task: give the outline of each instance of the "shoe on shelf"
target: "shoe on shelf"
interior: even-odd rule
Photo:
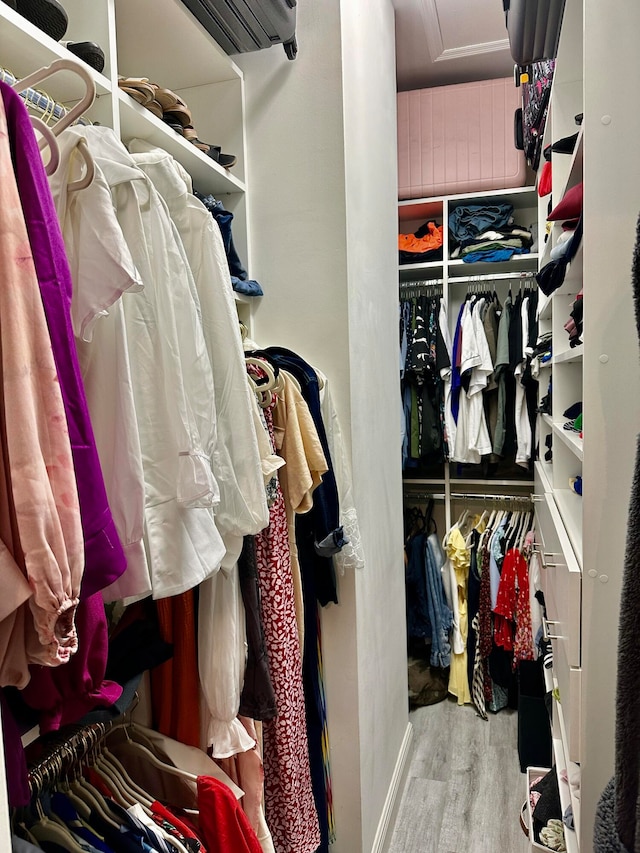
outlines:
[[[151,112],[157,117],[161,119],[163,118],[163,109],[161,104],[155,99],[145,104],[145,108]]]
[[[118,82],[118,86],[143,106],[145,106],[153,101],[155,97],[155,93],[153,87],[146,78],[119,77]]]
[[[98,72],[102,72],[105,64],[105,56],[103,50],[98,44],[88,41],[81,42],[63,41],[60,43],[76,56]]]
[[[168,96],[172,96],[177,100],[172,104],[163,110],[164,115],[181,123],[184,128],[192,124],[192,117],[190,109],[183,100],[169,90],[160,90],[159,94],[161,99],[167,99]]]
[[[68,16],[62,5],[56,0],[16,0],[15,4],[9,3],[24,17],[56,41],[60,41],[66,33],[68,25]]]
[[[220,146],[215,146],[199,140],[197,132],[191,124],[184,128],[184,137],[196,147],[224,168],[228,169],[236,164],[237,160],[235,155],[223,153]]]
[[[154,83],[152,83],[154,90],[154,95],[155,99],[161,106],[164,111],[168,111],[180,104],[180,98],[175,93]]]
[[[179,136],[184,136],[184,128],[182,124],[176,119],[172,119],[172,118],[163,113],[162,118],[163,122],[173,129]]]

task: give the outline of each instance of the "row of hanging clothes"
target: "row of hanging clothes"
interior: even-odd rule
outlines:
[[[408,471],[422,464],[431,465],[443,462],[450,454],[447,426],[445,415],[445,383],[451,368],[451,347],[446,310],[441,284],[415,283],[400,286],[400,375],[403,412],[402,423],[402,454],[403,470]]]
[[[538,343],[537,290],[520,286],[515,293],[511,286],[501,302],[496,290],[486,290],[486,283],[473,279],[467,285],[467,293],[460,306],[452,336],[449,331],[447,312],[439,284],[419,283],[400,285],[400,368],[403,411],[403,469],[407,473],[419,467],[447,460],[465,465],[482,465],[486,476],[506,463],[530,469],[532,465],[537,397]]]
[[[262,850],[290,853],[326,850],[334,833],[318,606],[338,601],[336,571],[363,566],[349,467],[328,382],[297,354],[278,346],[263,350],[241,338],[225,241],[210,197],[196,197],[190,177],[171,155],[143,140],[130,140],[127,148],[109,127],[70,124],[92,102],[96,88],[43,136],[49,145],[46,170],[27,109],[15,90],[0,82],[0,158],[1,180],[0,254],[5,284],[0,311],[3,395],[12,404],[1,444],[12,452],[0,458],[10,489],[0,495],[0,529],[9,581],[0,614],[0,685],[7,694],[2,717],[10,725],[16,697],[38,713],[41,733],[53,732],[100,707],[120,710],[127,681],[149,670],[152,721],[155,729],[220,761],[239,760],[252,769],[244,790],[263,791],[268,831],[260,836]],[[56,63],[14,86],[27,89],[63,67]],[[21,770],[8,779],[11,803],[21,805]]]
[[[444,536],[439,537],[431,521],[433,505],[429,500],[426,512],[409,495],[405,515],[405,571],[407,595],[408,639],[423,641],[429,652],[429,663],[446,679],[447,691],[460,705],[473,703],[482,719],[487,719],[487,710],[497,712],[509,704],[515,694],[514,674],[522,661],[537,660],[546,650],[541,621],[544,603],[540,585],[540,565],[534,549],[533,515],[529,498],[463,494],[450,497],[472,506],[480,501],[493,508],[481,512],[465,509]]]
[[[511,285],[502,303],[496,291],[485,290],[483,283],[469,284],[466,296],[459,310],[453,338],[451,381],[451,404],[452,460],[465,464],[497,463],[502,459],[507,459],[528,470],[532,467],[538,383],[534,374],[538,361],[533,364],[538,339],[537,290],[522,286],[522,280],[516,293]]]
[[[65,730],[30,757],[28,776],[29,801],[11,815],[13,853],[30,853],[37,850],[76,853],[208,853],[232,850],[236,853],[261,853],[262,846],[239,799],[247,796],[224,770],[206,754],[140,725],[127,722],[115,726],[96,724]],[[253,791],[252,808],[258,813],[260,802]]]

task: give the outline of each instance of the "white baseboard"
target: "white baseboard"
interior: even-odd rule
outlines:
[[[408,723],[398,756],[372,847],[371,853],[385,853],[389,845],[400,801],[409,767],[413,749],[413,738],[414,734],[412,724]]]

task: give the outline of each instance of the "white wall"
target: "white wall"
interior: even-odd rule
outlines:
[[[388,0],[342,0],[342,39],[346,176],[349,318],[354,485],[367,556],[366,572],[357,574],[356,585],[359,669],[360,716],[363,835],[363,850],[370,851],[387,790],[407,723],[407,689],[404,584],[402,545],[402,485],[398,449],[400,441],[400,402],[398,372],[397,210],[395,51],[393,8]]]
[[[393,13],[389,0],[323,0],[298,5],[299,58],[289,64],[280,47],[239,58],[246,75],[248,162],[252,272],[262,283],[266,294],[254,318],[255,335],[260,345],[278,344],[292,348],[329,375],[346,438],[353,448],[354,483],[367,563],[364,571],[340,579],[340,605],[323,610],[323,636],[337,838],[335,853],[369,853],[408,721],[407,705],[401,479],[399,445],[400,411],[398,372],[395,71]]]

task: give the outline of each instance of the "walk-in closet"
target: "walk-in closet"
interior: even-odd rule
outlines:
[[[143,0],[0,0],[0,532],[3,574],[0,590],[0,850],[15,853],[419,853],[610,853],[636,850],[638,803],[638,474],[634,470],[640,407],[637,318],[640,304],[640,173],[634,161],[640,121],[633,105],[640,9],[629,0],[613,8],[596,0]]]

